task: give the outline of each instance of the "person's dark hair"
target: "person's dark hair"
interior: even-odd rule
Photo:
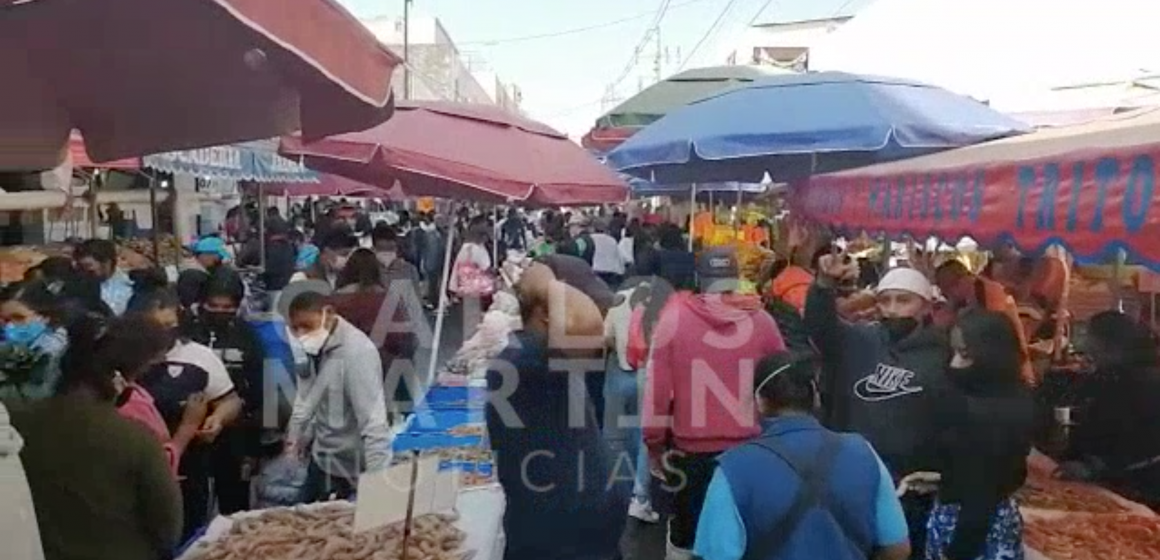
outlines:
[[[767,356],[758,362],[754,371],[754,387],[759,397],[768,403],[774,410],[790,410],[802,412],[811,412],[814,406],[816,389],[814,383],[817,369],[813,357],[808,354],[784,351]]]
[[[671,297],[676,293],[671,284],[661,278],[656,278],[652,283],[648,299],[645,303],[641,324],[643,333],[646,340],[651,342],[655,328],[660,318],[662,312]]]
[[[54,281],[67,281],[75,277],[76,271],[72,260],[66,257],[60,256],[54,256],[46,259],[36,266],[45,281],[50,283]]]
[[[90,389],[100,398],[112,401],[117,396],[113,380],[118,371],[130,381],[152,361],[172,347],[173,342],[171,333],[158,329],[143,317],[128,316],[123,318],[106,321],[90,317],[73,325],[68,331],[69,339],[67,348],[60,361],[61,378],[56,389],[56,394],[65,394],[83,387]]]
[[[319,292],[311,291],[307,291],[297,295],[291,302],[288,309],[289,315],[294,315],[300,313],[316,313],[320,312],[328,305],[326,296]]]
[[[1088,322],[1087,335],[1096,347],[1095,362],[1117,369],[1114,374],[1124,376],[1138,376],[1156,369],[1158,358],[1158,347],[1155,335],[1148,326],[1122,313],[1115,311],[1106,311],[1095,315]]]
[[[473,219],[465,234],[465,242],[468,242],[483,245],[488,241],[489,232],[486,220],[479,220],[477,216],[477,219]]]
[[[354,251],[350,256],[345,267],[340,272],[336,282],[336,287],[340,289],[352,285],[364,288],[382,286],[382,268],[374,252],[368,249],[361,248]]]
[[[162,269],[155,269],[136,270],[130,274],[134,287],[134,292],[127,305],[127,313],[138,314],[145,314],[162,309],[181,309],[181,301],[175,289],[169,285],[166,272]]]
[[[371,232],[371,238],[373,243],[397,243],[398,235],[396,229],[384,222],[380,221],[374,227]]]
[[[207,279],[203,288],[202,301],[217,297],[225,297],[240,305],[245,297],[245,284],[240,275],[234,270],[224,267],[219,267]]]
[[[935,277],[941,279],[945,278],[952,279],[956,279],[965,278],[971,276],[971,272],[965,264],[956,259],[951,259],[939,265],[935,271]]]
[[[968,358],[972,360],[971,378],[972,383],[1005,384],[1019,383],[1022,359],[1020,345],[1015,329],[1010,319],[1002,313],[978,309],[968,312],[957,320],[955,327],[961,334]]]
[[[658,243],[662,249],[671,250],[682,250],[685,246],[685,242],[682,230],[673,224],[667,223],[659,227],[658,232]]]
[[[358,245],[358,240],[349,227],[343,225],[332,228],[321,240],[321,244],[319,248],[323,250],[329,249],[338,251],[356,248]]]
[[[11,285],[0,291],[0,302],[17,301],[38,314],[45,317],[50,325],[57,326],[63,326],[60,314],[59,297],[60,285],[57,285],[55,292],[53,285],[43,280],[32,280]]]
[[[78,260],[87,257],[93,258],[96,262],[108,264],[116,263],[117,259],[117,247],[112,241],[101,239],[90,239],[82,242],[75,248],[73,253],[74,259]]]

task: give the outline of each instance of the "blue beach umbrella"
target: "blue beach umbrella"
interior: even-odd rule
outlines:
[[[787,182],[814,174],[843,170],[881,162],[906,158],[1032,131],[1028,125],[1000,113],[975,100],[930,85],[900,79],[829,72],[773,76],[715,94],[671,112],[627,140],[607,155],[608,164],[617,170],[661,184],[699,183],[733,181],[757,183],[767,174],[776,182]]]

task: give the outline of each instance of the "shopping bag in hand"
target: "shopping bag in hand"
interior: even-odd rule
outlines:
[[[256,482],[257,486],[256,491],[257,508],[262,509],[274,507],[286,507],[296,505],[301,502],[302,492],[307,478],[308,464],[297,457],[289,455],[282,455],[268,462],[264,465]]]
[[[458,280],[455,292],[458,297],[483,297],[493,295],[496,289],[495,280],[493,276],[473,263],[466,262],[459,265],[456,271]]]

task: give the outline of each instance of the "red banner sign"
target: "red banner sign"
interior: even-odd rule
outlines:
[[[1160,201],[1155,200],[1157,163],[1160,159],[1160,144],[1116,153],[1092,152],[1061,159],[999,164],[995,166],[954,169],[936,169],[909,174],[881,174],[853,172],[815,177],[806,185],[796,187],[793,203],[800,216],[844,230],[921,238],[934,236],[950,242],[967,235],[985,244],[1008,240],[1026,252],[1038,252],[1053,244],[1062,244],[1081,261],[1103,261],[1123,247],[1133,260],[1160,270]]]

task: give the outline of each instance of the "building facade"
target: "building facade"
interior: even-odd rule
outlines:
[[[728,64],[746,64],[769,65],[800,71],[809,70],[809,49],[818,41],[852,19],[852,15],[828,18],[771,23],[755,25],[746,30],[738,40],[728,59]]]
[[[472,71],[473,60],[458,48],[438,18],[411,14],[409,25],[407,55],[410,63],[393,74],[392,86],[398,99],[434,100],[501,105],[507,108],[515,107],[518,111],[518,102],[513,104],[509,99],[512,90],[518,93],[518,88],[503,84],[494,75],[482,80]],[[363,22],[384,45],[401,56],[404,52],[404,17],[386,16]],[[410,96],[406,90],[407,74],[410,75]],[[505,96],[496,95],[497,89],[503,91]]]

